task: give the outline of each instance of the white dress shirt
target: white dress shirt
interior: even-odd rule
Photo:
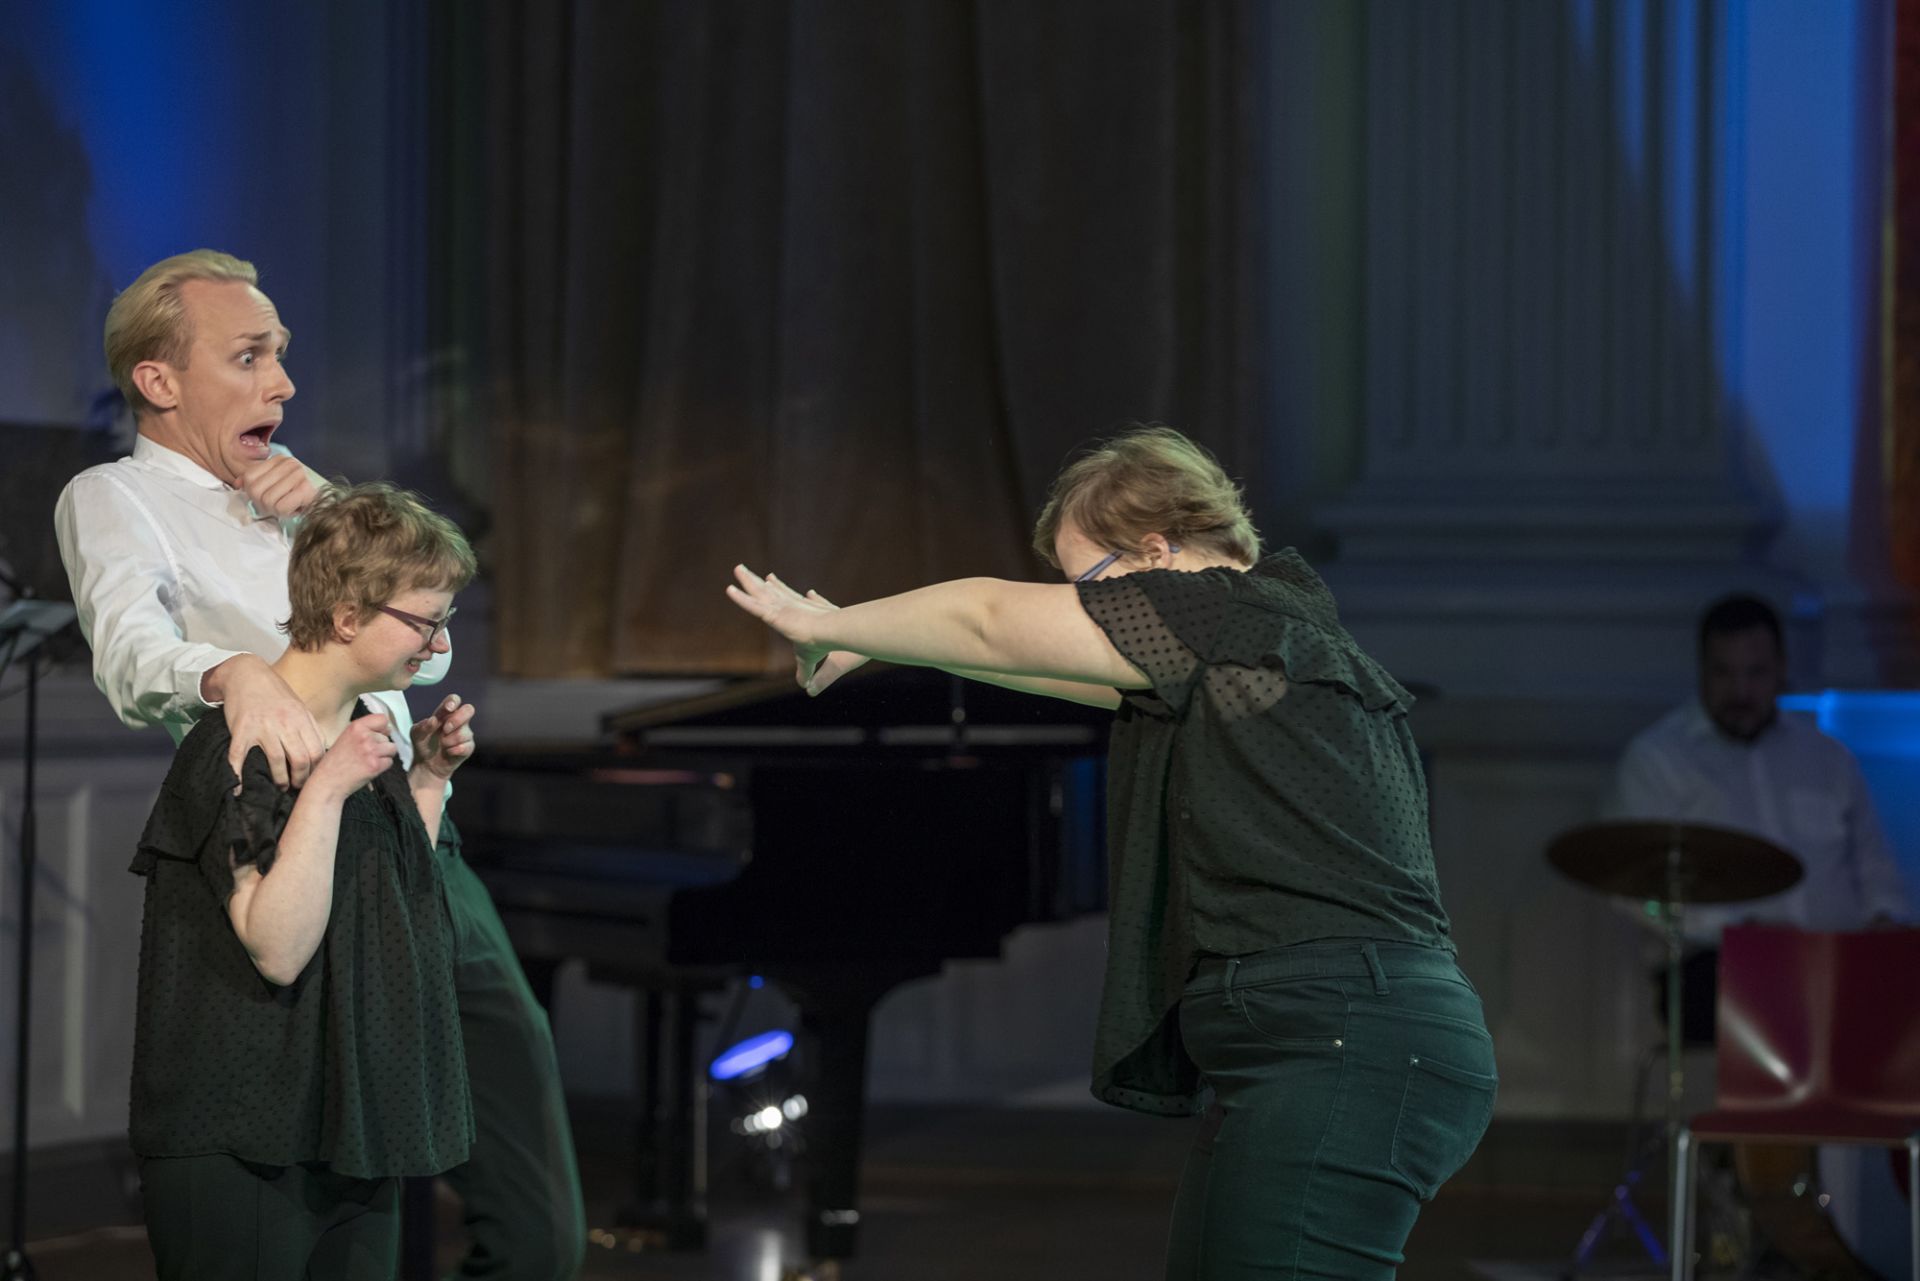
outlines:
[[[258,515],[247,498],[183,455],[140,435],[130,456],[85,470],[68,483],[55,506],[56,533],[83,631],[92,649],[94,678],[124,722],[132,726],[164,725],[177,744],[211,704],[201,696],[202,674],[239,653],[252,653],[272,663],[289,643],[278,626],[291,615],[287,578],[295,522]],[[367,697],[392,718],[404,765],[411,763],[410,716],[402,692],[389,691]],[[432,685],[446,676],[449,652],[422,664],[415,682]]]
[[[1685,917],[1687,938],[1710,943],[1725,924],[1749,920],[1823,931],[1862,928],[1878,915],[1904,921],[1908,908],[1904,885],[1857,762],[1848,748],[1799,714],[1783,713],[1751,743],[1742,743],[1720,732],[1697,701],[1689,701],[1634,738],[1621,758],[1608,811],[1610,817],[1673,819],[1742,830],[1763,837],[1799,858],[1805,872],[1800,882],[1784,893],[1753,901],[1689,909]]]

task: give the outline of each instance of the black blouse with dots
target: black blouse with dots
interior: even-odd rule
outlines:
[[[208,713],[182,742],[141,839],[131,870],[146,877],[130,1119],[131,1147],[144,1158],[224,1154],[267,1165],[320,1163],[356,1179],[435,1174],[465,1162],[474,1130],[456,998],[452,928],[432,847],[399,765],[352,795],[342,807],[329,922],[317,953],[294,983],[279,988],[259,974],[233,930],[226,910],[236,863],[253,863],[267,876],[295,798],[275,787],[258,748],[247,758],[241,795],[227,762],[231,737],[222,712]]]
[[[1252,570],[1146,571],[1079,585],[1081,603],[1121,652],[1153,682],[1150,690],[1126,691],[1113,729],[1109,764],[1110,946],[1095,1051],[1093,1092],[1107,1102],[1157,1114],[1188,1115],[1202,1106],[1202,1082],[1180,1043],[1176,1006],[1195,963],[1204,956],[1237,956],[1310,941],[1353,938],[1453,948],[1440,900],[1429,839],[1426,784],[1406,716],[1413,697],[1362,651],[1340,625],[1332,596],[1318,575],[1291,549],[1262,559]]]

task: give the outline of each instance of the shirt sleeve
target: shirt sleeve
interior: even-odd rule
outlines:
[[[1183,712],[1207,667],[1221,665],[1280,670],[1288,682],[1327,685],[1354,699],[1368,712],[1403,713],[1412,705],[1413,697],[1339,628],[1242,595],[1227,570],[1191,572],[1154,570],[1079,585],[1083,607],[1108,635],[1121,654],[1148,676],[1156,693],[1177,713]]]
[[[132,871],[149,875],[161,859],[195,864],[218,901],[224,904],[233,892],[233,868],[253,864],[263,875],[271,870],[279,841],[298,795],[275,785],[264,752],[256,746],[244,761],[238,792],[226,757],[232,740],[224,733],[211,733],[218,719],[198,726],[180,746],[142,836]]]
[[[178,599],[182,584],[171,546],[147,507],[122,482],[96,472],[78,475],[61,494],[55,510],[56,534],[83,632],[93,650],[93,676],[123,722],[134,727],[193,720],[211,706],[200,694],[203,673],[241,652],[188,641],[169,603]]]
[[[1076,584],[1082,607],[1108,637],[1118,652],[1149,679],[1154,693],[1177,713],[1183,712],[1190,700],[1192,688],[1202,669],[1201,658],[1162,609],[1163,601],[1155,596],[1179,598],[1181,594],[1177,586],[1165,593],[1151,593],[1143,580],[1156,575],[1151,572]],[[1194,630],[1192,620],[1186,620],[1189,633]]]
[[[1904,878],[1889,845],[1870,792],[1857,762],[1849,753],[1846,762],[1848,850],[1859,889],[1864,923],[1882,916],[1897,921],[1908,920],[1910,907]]]

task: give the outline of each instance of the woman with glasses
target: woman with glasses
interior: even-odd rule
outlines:
[[[263,750],[252,749],[237,780],[229,764],[230,733],[222,710],[208,712],[182,741],[141,839],[132,870],[146,879],[129,1136],[140,1161],[148,1234],[162,1280],[391,1277],[397,1261],[399,1177],[436,1174],[466,1161],[474,1126],[454,983],[454,945],[435,853],[447,781],[473,750],[472,707],[451,696],[412,729],[413,766],[403,771],[387,718],[365,696],[406,688],[429,655],[443,649],[451,598],[475,573],[474,556],[456,528],[409,495],[381,484],[328,491],[306,515],[291,548],[289,648],[272,666],[305,704],[327,747],[301,788],[289,794],[275,785]]]
[[[1238,489],[1205,451],[1167,427],[1137,428],[1079,458],[1058,477],[1034,531],[1035,550],[1069,580],[1065,586],[962,579],[843,609],[738,566],[729,596],[794,643],[800,682],[814,694],[868,658],[931,666],[1009,687],[1116,709],[1109,761],[1111,893],[1108,965],[1093,1059],[1093,1093],[1119,1106],[1172,1117],[1205,1113],[1176,1201],[1165,1275],[1177,1281],[1222,1281],[1300,1275],[1391,1277],[1420,1207],[1471,1155],[1489,1120],[1497,1083],[1479,998],[1457,965],[1429,846],[1425,781],[1406,717],[1413,698],[1347,635],[1325,584],[1293,550],[1265,556]]]

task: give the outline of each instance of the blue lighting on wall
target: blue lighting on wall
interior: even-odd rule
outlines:
[[[783,1030],[775,1030],[751,1037],[736,1044],[717,1056],[710,1065],[709,1074],[713,1081],[731,1081],[747,1075],[785,1056],[794,1044],[793,1034]]]
[[[1920,794],[1920,691],[1829,690],[1816,693],[1787,695],[1778,700],[1781,710],[1811,716],[1822,730],[1847,745],[1857,758],[1891,847],[1906,879],[1910,908],[1920,908],[1920,806],[1913,803]]]

